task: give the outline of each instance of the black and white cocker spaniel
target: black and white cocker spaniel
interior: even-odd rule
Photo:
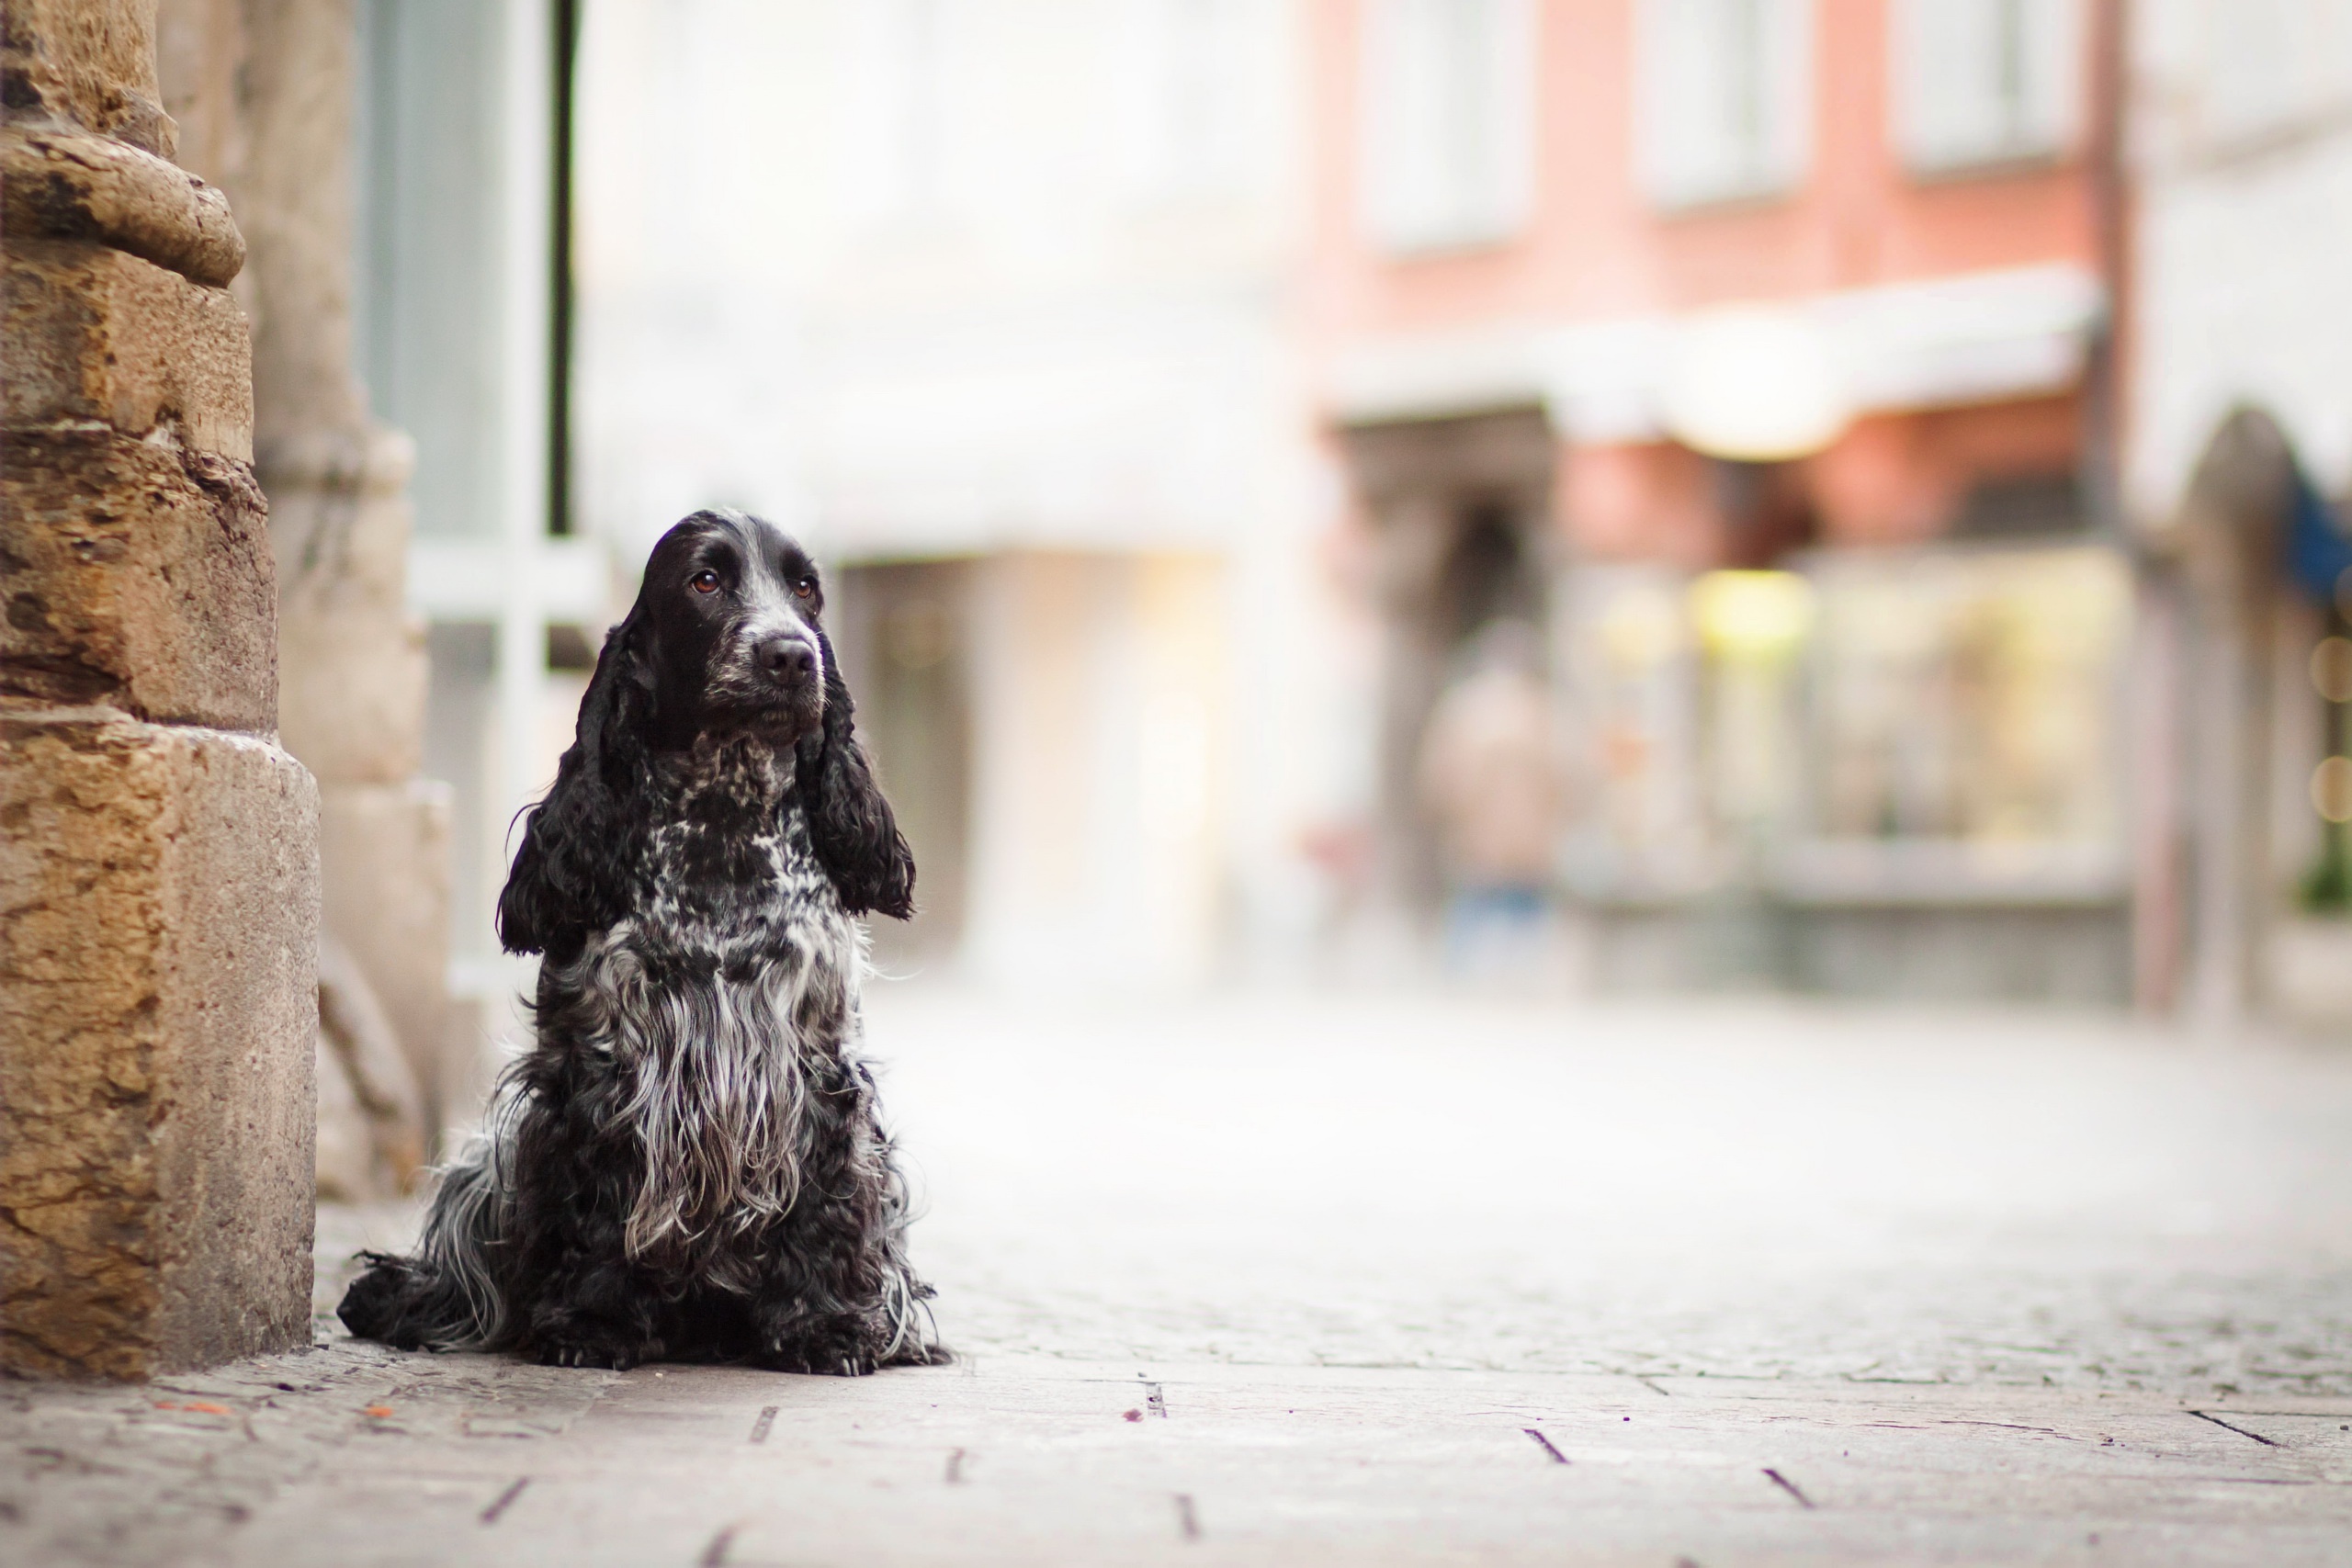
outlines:
[[[653,549],[635,606],[606,639],[552,791],[532,810],[497,911],[505,948],[540,954],[534,1045],[503,1077],[482,1134],[444,1174],[414,1256],[371,1254],[339,1309],[352,1333],[405,1348],[508,1348],[556,1364],[623,1367],[651,1359],[723,1360],[837,1375],[944,1359],[903,1246],[909,1201],[859,1049],[865,912],[909,916],[915,867],[852,728],[853,703],[820,622],[820,577],[806,552],[769,524],[736,512],[701,511],[675,525]]]

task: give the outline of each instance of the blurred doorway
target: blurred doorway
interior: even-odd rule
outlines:
[[[888,970],[941,964],[954,957],[963,932],[967,905],[972,771],[970,640],[967,628],[974,562],[950,559],[852,566],[843,573],[838,654],[858,699],[858,726],[918,864],[917,917],[909,923],[872,921],[875,958]]]
[[[1417,790],[1418,761],[1433,708],[1481,632],[1500,620],[1520,620],[1541,629],[1547,622],[1554,558],[1548,527],[1556,441],[1541,410],[1526,409],[1468,416],[1355,426],[1343,433],[1351,477],[1371,517],[1376,540],[1384,638],[1378,840],[1381,874],[1387,894],[1418,916],[1433,916],[1444,894],[1438,840]]]
[[[874,922],[875,953],[887,973],[956,972],[991,982],[1051,987],[1181,983],[1204,976],[1214,959],[1222,887],[1221,732],[1227,677],[1222,563],[1211,556],[1173,552],[1006,550],[957,558],[854,565],[840,573],[834,643],[858,703],[858,725],[918,863],[915,920]]]

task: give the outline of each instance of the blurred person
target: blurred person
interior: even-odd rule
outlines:
[[[1540,965],[1551,923],[1550,890],[1565,795],[1565,776],[1537,631],[1521,620],[1492,622],[1472,640],[1464,669],[1438,698],[1424,734],[1416,774],[1422,806],[1438,832],[1448,894],[1445,927],[1445,964],[1455,974],[1527,974]]]

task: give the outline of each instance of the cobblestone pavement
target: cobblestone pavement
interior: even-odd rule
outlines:
[[[913,985],[883,988],[870,1005],[888,1100],[931,1209],[915,1234],[958,1365],[848,1382],[700,1368],[582,1373],[469,1356],[401,1356],[344,1339],[323,1315],[316,1348],[133,1389],[0,1388],[0,1562],[174,1563],[1626,1562],[2352,1562],[2352,1050],[2252,1039],[2199,1041],[2092,1015],[1898,1013],[1758,1002],[1573,1009],[1408,997],[1224,998],[1043,1010]],[[413,1213],[390,1208],[322,1214],[322,1303],[354,1246],[399,1241]]]

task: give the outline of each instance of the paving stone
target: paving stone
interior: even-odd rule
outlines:
[[[0,1387],[0,1554],[12,1562],[413,1563],[1748,1563],[1920,1562],[2344,1563],[2352,1553],[2351,1061],[2335,1050],[2252,1039],[2207,1043],[2093,1016],[1910,1015],[1761,1005],[1544,1010],[1432,998],[1260,998],[1043,1010],[910,986],[882,990],[868,1010],[889,1103],[933,1203],[913,1235],[958,1364],[848,1381],[686,1366],[584,1373],[477,1356],[404,1356],[347,1340],[322,1315],[318,1347],[135,1391]],[[332,1303],[354,1247],[404,1243],[413,1206],[322,1212],[319,1303]]]

